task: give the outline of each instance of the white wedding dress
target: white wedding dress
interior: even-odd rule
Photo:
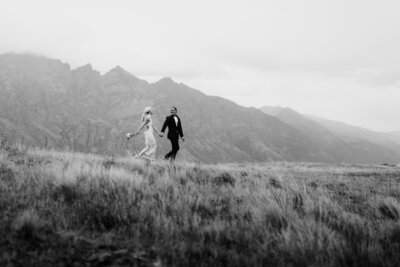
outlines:
[[[145,143],[146,147],[139,153],[140,157],[143,158],[153,161],[155,160],[155,155],[157,146],[153,131],[153,125],[152,120],[150,115],[146,115],[145,120],[149,120],[146,126],[144,127],[148,127],[144,133],[145,139]]]

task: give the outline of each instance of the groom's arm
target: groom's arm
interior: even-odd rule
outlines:
[[[181,138],[184,139],[184,137],[182,129],[181,121],[179,118],[178,127],[178,131]]]
[[[168,117],[167,117],[164,122],[162,127],[161,132],[163,134],[167,126],[167,123]]]

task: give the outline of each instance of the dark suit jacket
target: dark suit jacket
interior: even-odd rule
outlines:
[[[179,137],[183,137],[181,122],[180,118],[176,115],[169,115],[171,116],[167,116],[161,130],[163,133],[168,126],[168,133],[167,135],[168,139],[179,139]],[[174,116],[176,116],[178,120],[177,126],[174,119]]]

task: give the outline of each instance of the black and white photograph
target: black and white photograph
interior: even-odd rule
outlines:
[[[0,266],[8,267],[129,266],[314,266],[380,266],[400,266],[400,1],[394,0],[229,0],[113,0],[0,0]]]

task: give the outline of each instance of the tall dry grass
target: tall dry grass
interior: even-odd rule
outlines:
[[[106,158],[95,155],[38,150],[30,150],[24,153],[3,151],[0,155],[0,229],[3,239],[0,244],[0,265],[10,264],[52,266],[59,264],[105,266],[356,266],[400,266],[400,168],[385,166],[343,165],[275,162],[259,164],[202,165],[184,162],[172,169],[164,162],[156,162],[147,171],[142,162],[127,158]]]

